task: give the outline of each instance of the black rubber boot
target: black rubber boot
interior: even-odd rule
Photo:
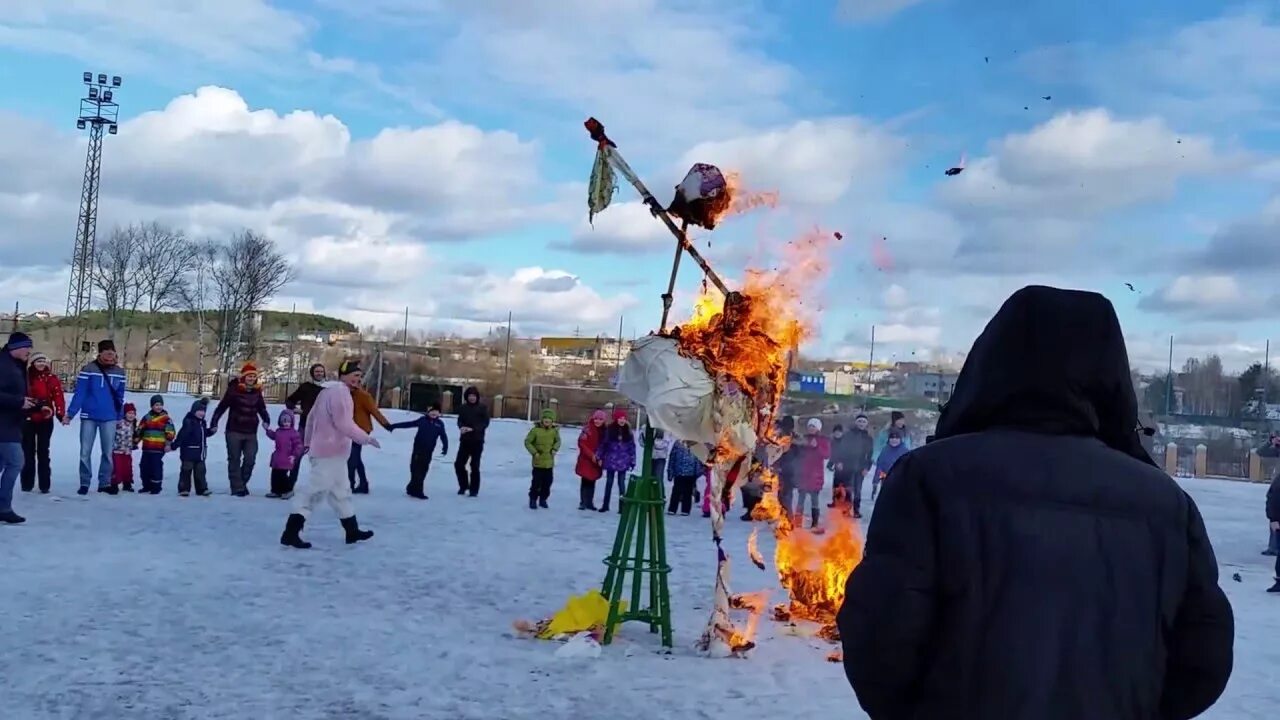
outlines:
[[[4,513],[0,513],[0,523],[14,525],[25,523],[25,518],[10,510],[10,511]]]
[[[305,524],[305,517],[299,514],[295,513],[288,516],[285,528],[280,539],[280,543],[285,546],[300,549],[307,549],[312,547],[311,543],[306,542],[300,537],[300,533]]]
[[[428,496],[425,494],[422,482],[416,482],[412,481],[406,485],[406,494],[411,497],[422,500],[428,499]]]
[[[537,501],[534,495],[531,494],[528,499],[528,505],[529,509],[537,509]]]
[[[346,544],[354,544],[361,541],[369,540],[374,535],[373,531],[365,530],[360,529],[357,518],[354,515],[350,517],[341,519],[341,523],[346,533]]]
[[[1275,584],[1266,591],[1269,593],[1280,593],[1280,579],[1276,579]]]
[[[811,508],[811,528],[815,528],[819,527],[820,522],[820,516],[818,508]]]

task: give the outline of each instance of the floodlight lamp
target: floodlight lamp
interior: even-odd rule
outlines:
[[[118,135],[118,125],[113,123],[108,127],[108,133],[112,135]]]
[[[76,125],[78,129],[82,130],[86,128],[86,121],[82,119],[78,119]]]
[[[99,96],[98,87],[94,86],[90,86],[88,90],[88,97],[91,99],[97,99]]]
[[[122,78],[118,75],[112,77],[112,83],[111,83],[113,87],[120,87],[122,83]]]
[[[102,97],[105,102],[112,102],[113,94],[112,90],[103,90]]]
[[[97,84],[103,85],[107,84],[107,74],[98,74],[97,79]]]
[[[83,83],[92,83],[93,79],[93,74],[90,72],[83,72]]]

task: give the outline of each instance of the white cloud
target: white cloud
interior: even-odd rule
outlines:
[[[787,119],[792,114],[785,98],[798,87],[800,79],[791,67],[751,47],[770,28],[770,15],[757,0],[735,4],[696,0],[675,5],[654,0],[620,0],[608,3],[586,0],[514,4],[500,0],[474,0],[466,3],[371,0],[359,3],[329,3],[331,7],[363,19],[383,20],[388,33],[404,32],[418,39],[425,26],[445,36],[413,72],[422,84],[461,103],[477,103],[475,88],[492,89],[495,95],[481,101],[491,108],[494,102],[544,120],[566,134],[580,132],[579,124],[564,119],[598,116],[625,150],[660,147],[670,155],[696,142]]]
[[[591,221],[584,216],[579,222],[568,241],[558,246],[587,254],[639,254],[674,249],[674,237],[660,220],[652,215],[647,205],[639,201],[615,202]]]
[[[545,326],[609,325],[627,296],[604,296],[562,270],[507,277],[492,269],[463,278],[441,268],[433,251],[440,241],[483,238],[562,213],[556,188],[543,192],[538,179],[539,147],[505,131],[485,131],[452,120],[424,127],[387,128],[366,139],[353,139],[346,125],[335,116],[251,108],[236,91],[208,86],[122,124],[105,149],[99,232],[105,236],[113,225],[156,219],[186,230],[191,237],[218,237],[247,226],[272,238],[296,261],[299,277],[288,298],[342,315],[350,307],[403,310],[405,303],[433,311],[442,323],[455,315],[471,321],[511,309],[529,314]],[[10,266],[52,265],[60,276],[70,254],[84,154],[83,139],[12,115],[0,115],[0,163],[10,170],[0,177],[0,221],[8,231],[0,239],[0,262]],[[62,308],[46,298],[40,306],[55,311]]]
[[[121,64],[130,69],[157,62],[181,62],[192,55],[198,60],[223,63],[260,63],[275,55],[296,50],[306,40],[312,25],[303,17],[277,8],[265,0],[223,0],[219,2],[164,2],[156,0],[60,0],[56,2],[4,2],[5,16],[0,22],[0,45],[17,50],[60,54],[95,62],[109,57],[119,73]]]
[[[700,143],[685,153],[680,164],[680,173],[697,162],[712,163],[727,172],[738,172],[749,189],[755,191],[777,191],[781,204],[811,208],[831,205],[855,190],[880,193],[903,155],[907,142],[885,129],[855,117],[836,117],[816,120],[804,120],[785,126],[723,140]]]
[[[1235,276],[1221,274],[1180,275],[1152,294],[1144,296],[1139,305],[1142,309],[1193,318],[1239,320],[1252,319],[1269,312],[1271,304],[1252,289],[1242,286]]]
[[[839,0],[837,7],[837,14],[842,18],[852,22],[862,23],[882,20],[909,8],[926,2],[926,0]]]

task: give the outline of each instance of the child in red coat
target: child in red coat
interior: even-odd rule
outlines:
[[[580,432],[578,443],[579,453],[574,472],[580,477],[580,501],[579,510],[596,510],[594,503],[594,489],[596,481],[603,475],[603,468],[597,456],[603,436],[606,417],[604,410],[596,410]]]

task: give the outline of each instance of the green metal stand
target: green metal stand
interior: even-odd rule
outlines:
[[[673,648],[668,576],[671,570],[667,562],[664,511],[665,498],[662,480],[653,476],[653,461],[654,429],[650,427],[645,431],[643,460],[640,475],[631,477],[627,490],[620,499],[622,510],[612,551],[603,563],[608,567],[601,591],[611,604],[602,644],[611,644],[616,624],[621,622],[640,621],[647,623],[651,633],[661,632],[662,647]],[[628,610],[622,613],[620,607],[624,587],[630,585]],[[641,608],[641,601],[647,577],[648,607]]]

